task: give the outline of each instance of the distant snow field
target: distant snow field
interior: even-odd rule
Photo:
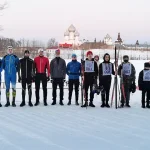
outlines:
[[[31,108],[27,106],[20,108],[19,106],[21,102],[21,89],[17,89],[17,94],[16,101],[17,107],[15,108],[10,107],[6,108],[4,107],[0,108],[0,150],[150,150],[150,110],[141,108],[141,92],[137,91],[135,94],[131,94],[131,108],[115,109],[115,107],[109,109],[104,107],[104,109],[100,108],[101,100],[100,96],[95,95],[94,102],[97,108],[92,108],[88,107],[87,109],[79,107],[74,105],[74,93],[73,96],[72,105],[67,107],[68,97],[68,92],[65,88],[64,95],[65,93],[64,100],[65,106],[59,106],[59,97],[57,97],[57,106],[51,106],[52,98],[52,90],[48,88],[48,107],[43,107],[42,90],[40,94],[40,99],[41,103],[40,106]],[[143,69],[144,63],[146,61],[139,61],[131,61],[135,66],[137,73],[137,81],[139,72]],[[2,89],[2,104],[4,105],[6,101],[5,96],[5,89]],[[35,102],[35,93],[33,89],[33,102]],[[47,87],[51,87],[51,83],[49,83]],[[17,83],[17,87],[21,87],[21,85]],[[57,95],[59,96],[59,92]],[[111,98],[111,91],[110,96]],[[27,96],[26,99],[27,102]]]

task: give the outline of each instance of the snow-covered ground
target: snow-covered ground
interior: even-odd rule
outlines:
[[[100,100],[100,96],[95,95],[94,102],[97,108],[91,108],[85,109],[74,105],[74,95],[73,98],[73,105],[69,106],[66,105],[68,100],[68,92],[65,88],[65,95],[64,100],[65,106],[61,106],[57,104],[56,106],[51,106],[52,98],[51,89],[48,89],[48,99],[49,107],[43,107],[42,96],[42,90],[41,93],[41,105],[37,107],[30,108],[27,106],[23,108],[20,108],[19,105],[21,101],[21,89],[17,89],[17,94],[16,101],[17,107],[15,108],[10,107],[6,108],[4,107],[0,108],[0,150],[150,150],[150,143],[149,145],[150,138],[150,110],[141,108],[141,94],[139,90],[135,94],[131,94],[131,103],[132,108],[115,109],[114,107],[109,109],[105,108],[104,109],[100,108],[101,101]],[[143,68],[143,63],[146,61],[130,61],[135,65],[137,72],[137,78],[139,73]],[[6,90],[2,89],[2,104],[5,105],[5,91]],[[33,89],[33,102],[35,102],[35,95]],[[16,87],[21,87],[19,83]],[[49,83],[48,87],[51,87],[51,84]]]

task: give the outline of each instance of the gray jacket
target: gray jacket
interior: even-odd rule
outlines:
[[[54,58],[51,62],[50,65],[51,78],[53,79],[58,78],[65,79],[66,75],[66,64],[65,60],[59,57]]]

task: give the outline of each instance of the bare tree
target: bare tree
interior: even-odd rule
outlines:
[[[52,38],[48,40],[47,46],[48,48],[58,46],[58,43],[55,38]]]

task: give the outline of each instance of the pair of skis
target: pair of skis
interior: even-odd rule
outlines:
[[[111,103],[111,108],[113,104],[114,94],[115,96],[115,107],[116,109],[120,107],[119,105],[121,104],[119,104],[121,100],[120,96],[121,94],[120,90],[117,76],[118,74],[118,65],[119,53],[119,49],[117,54],[117,49],[115,46],[115,72],[114,83],[112,92]],[[120,83],[121,87],[122,94],[124,98],[124,100],[126,100],[125,91],[123,81],[123,74],[121,70],[121,85]],[[119,92],[119,102],[118,99],[118,90]]]
[[[87,108],[87,104],[85,90],[84,77],[84,68],[85,70],[84,65],[84,49],[82,49],[81,52],[81,99],[82,105],[83,107],[83,102],[85,98],[86,110]]]

